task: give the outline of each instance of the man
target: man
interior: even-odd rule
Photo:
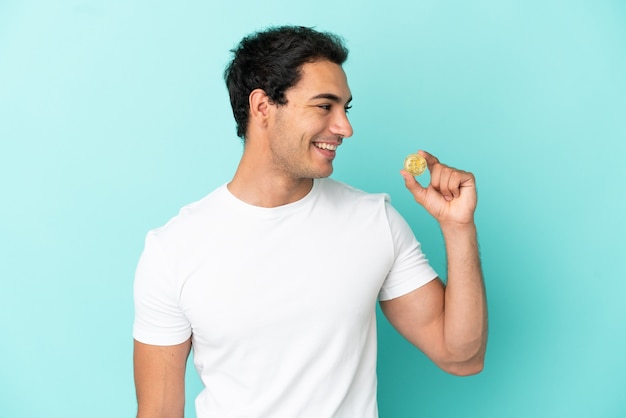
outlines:
[[[486,304],[473,218],[476,202],[474,175],[442,165],[435,156],[422,151],[431,173],[431,184],[424,188],[406,171],[400,172],[414,199],[439,221],[445,240],[448,262],[448,283],[445,287],[429,265],[408,225],[389,203],[387,196],[368,194],[327,178],[332,172],[335,153],[352,131],[347,115],[352,97],[342,65],[348,52],[336,36],[301,27],[277,27],[243,38],[225,74],[238,133],[244,140],[244,152],[232,181],[185,208],[163,227],[150,232],[136,273],[135,290],[134,364],[139,417],[183,417],[184,402],[184,373],[190,347],[194,346],[194,362],[205,387],[196,400],[197,417],[376,417],[376,301],[399,332],[443,369],[457,375],[475,374],[482,369],[487,335]]]

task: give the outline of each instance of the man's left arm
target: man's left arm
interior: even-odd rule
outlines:
[[[480,372],[483,367],[487,338],[487,309],[484,285],[480,263],[474,214],[477,202],[475,180],[473,174],[443,165],[433,156],[420,150],[421,155],[426,158],[431,175],[431,181],[429,187],[422,187],[408,172],[402,171],[406,186],[417,201],[439,222],[446,246],[448,278],[446,287],[440,280],[434,280],[406,295],[390,300],[381,302],[381,308],[388,319],[401,334],[421,350],[445,371],[459,375],[468,375]]]

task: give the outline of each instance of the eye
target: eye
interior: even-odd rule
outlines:
[[[346,106],[344,109],[346,114],[348,114],[350,110],[352,107],[353,106]]]
[[[318,105],[318,107],[326,111],[329,111],[331,109],[331,105],[327,104],[322,104],[324,105]]]

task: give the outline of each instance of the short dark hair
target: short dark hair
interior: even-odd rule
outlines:
[[[224,78],[229,92],[232,109],[237,126],[237,135],[245,139],[249,118],[249,94],[256,89],[262,89],[274,103],[281,105],[286,104],[285,92],[299,81],[302,75],[301,69],[304,64],[324,60],[328,60],[340,66],[347,60],[348,50],[339,36],[331,33],[317,31],[311,28],[300,26],[280,26],[266,29],[247,36],[231,51],[234,55],[224,72]]]

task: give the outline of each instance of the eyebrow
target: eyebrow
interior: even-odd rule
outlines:
[[[340,97],[334,94],[330,93],[321,93],[310,98],[310,100],[323,99],[330,100],[337,103],[340,103],[341,101]],[[350,98],[346,101],[346,105],[347,105],[352,101],[353,97],[351,95]]]

